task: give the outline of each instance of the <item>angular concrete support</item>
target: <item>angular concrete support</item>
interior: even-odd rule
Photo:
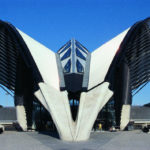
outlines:
[[[130,115],[131,105],[123,105],[122,108],[121,114],[121,118],[120,129],[122,130],[126,129],[125,128],[128,124],[130,120]]]
[[[70,107],[68,99],[67,92],[61,92],[55,89],[54,88],[43,83],[40,83],[39,86],[42,94],[45,101],[46,102],[42,102],[43,100],[43,99],[39,99],[39,100],[43,103],[47,104],[47,108],[51,115],[58,131],[59,135],[62,140],[69,141],[74,141],[75,126],[73,121],[71,115]]]
[[[27,131],[27,122],[25,108],[23,105],[17,105],[16,108],[17,120],[20,126],[23,131]]]
[[[16,111],[17,121],[20,127],[18,128],[21,128],[22,131],[27,131],[27,117],[24,104],[24,97],[20,95],[16,95],[15,98],[15,103]]]
[[[44,83],[39,83],[40,90],[35,93],[36,96],[50,113],[52,117],[58,131],[59,135],[62,140],[69,141],[80,141],[87,140],[89,137],[94,123],[99,112],[108,101],[111,97],[113,94],[113,92],[109,90],[108,85],[109,87],[109,83],[106,82],[88,92],[85,92],[81,94],[81,95],[78,114],[76,122],[73,121],[71,114],[69,102],[67,94],[67,92],[61,92],[48,85]]]
[[[34,93],[34,94],[36,97],[41,103],[45,108],[48,112],[49,110],[49,109],[46,101],[44,97],[43,96],[42,92],[39,88],[39,90]]]
[[[79,110],[77,118],[77,123],[76,130],[75,141],[83,141],[88,139],[94,123],[99,112],[112,96],[113,94],[113,92],[109,90],[108,85],[109,87],[109,83],[106,82],[104,83],[92,90],[86,93],[82,93],[81,96],[80,101]]]

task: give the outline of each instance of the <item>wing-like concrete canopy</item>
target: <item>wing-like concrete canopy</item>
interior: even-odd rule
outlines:
[[[90,75],[88,89],[90,89],[100,84],[105,81],[105,78],[107,74],[113,60],[122,41],[129,30],[129,28],[127,29],[109,41],[98,48],[92,52],[91,56],[90,71],[89,77]]]
[[[81,103],[79,108],[79,112],[77,118],[78,118],[76,122],[74,122],[71,116],[71,113],[68,99],[66,91],[62,92],[59,89],[59,84],[58,82],[59,80],[55,54],[25,34],[23,32],[19,31],[19,32],[23,38],[29,49],[43,78],[43,82],[39,83],[39,90],[35,92],[35,94],[38,99],[45,107],[50,113],[56,126],[60,136],[63,140],[76,141],[84,140],[88,139],[91,130],[94,122],[98,113],[112,95],[112,93],[108,88],[109,83],[105,83],[99,87],[91,91],[90,91],[88,95],[86,95],[85,91],[81,96],[81,100],[80,98]],[[86,118],[88,112],[89,113],[88,116],[91,115],[91,119]],[[87,126],[84,125],[89,119],[89,122]],[[93,108],[95,111],[92,115],[91,111]],[[80,132],[83,128],[85,128],[85,132]],[[92,108],[87,107],[89,104]],[[92,97],[93,101],[90,101]],[[46,67],[49,66],[49,68]]]

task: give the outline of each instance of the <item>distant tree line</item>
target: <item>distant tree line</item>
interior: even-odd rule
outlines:
[[[150,103],[146,104],[143,106],[150,107]]]

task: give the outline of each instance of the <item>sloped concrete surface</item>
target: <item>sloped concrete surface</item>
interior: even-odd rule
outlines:
[[[89,140],[85,142],[65,142],[51,136],[47,133],[48,134],[44,133],[41,134],[37,132],[13,132],[7,131],[3,134],[0,135],[0,150],[149,150],[150,148],[150,134],[147,134],[137,130],[138,131],[133,131],[113,132],[92,132],[91,136]]]

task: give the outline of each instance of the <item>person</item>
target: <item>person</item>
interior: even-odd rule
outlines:
[[[144,126],[142,130],[144,131],[142,132],[148,133],[149,131],[147,124],[146,126]]]
[[[102,124],[100,122],[98,125],[99,130],[101,131],[102,129]]]
[[[0,125],[0,134],[4,132],[4,126],[2,125]]]

